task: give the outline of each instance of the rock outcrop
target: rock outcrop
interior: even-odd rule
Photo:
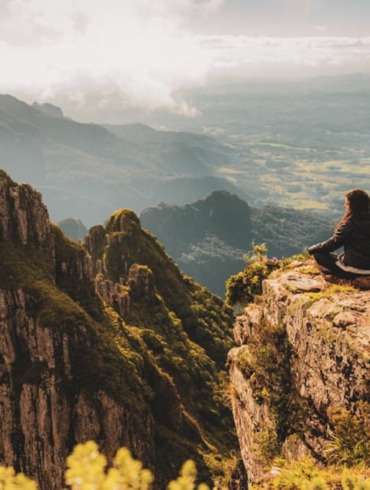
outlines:
[[[19,242],[23,245],[34,243],[46,250],[53,252],[53,242],[51,237],[49,219],[47,210],[42,201],[41,194],[32,189],[29,185],[18,185],[11,181],[4,172],[0,169],[0,239],[5,240]]]
[[[84,289],[90,300],[94,297],[91,257],[82,247],[71,249],[66,241],[61,248],[64,236],[50,225],[47,212],[40,195],[29,186],[15,184],[3,172],[0,176],[0,245],[2,264],[0,283],[0,464],[12,465],[16,469],[36,478],[41,489],[50,490],[62,488],[65,460],[74,444],[91,438],[99,441],[110,461],[118,447],[127,446],[150,466],[154,465],[154,419],[150,407],[143,403],[140,427],[144,433],[138,433],[138,424],[132,419],[137,416],[129,403],[123,403],[111,392],[97,382],[96,390],[88,390],[87,381],[78,378],[84,373],[78,373],[89,351],[93,352],[98,338],[93,323],[63,291],[64,284],[73,283]],[[76,322],[76,312],[80,319]]]
[[[326,281],[308,261],[274,273],[263,284],[263,294],[261,300],[248,306],[235,323],[234,333],[237,346],[229,352],[230,372],[233,394],[233,411],[243,459],[248,474],[249,482],[255,482],[265,474],[274,457],[279,455],[292,460],[297,460],[308,454],[325,464],[330,453],[329,443],[334,441],[338,412],[343,417],[368,416],[369,411],[363,411],[370,401],[370,291],[362,291],[350,283],[334,284]]]

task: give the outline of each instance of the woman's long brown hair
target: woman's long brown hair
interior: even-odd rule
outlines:
[[[370,198],[368,194],[364,191],[359,189],[354,189],[347,192],[345,196],[347,200],[348,204],[348,208],[337,225],[336,230],[349,221],[353,217],[366,215],[370,213]]]

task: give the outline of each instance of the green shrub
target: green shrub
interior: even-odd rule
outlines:
[[[289,463],[283,460],[275,461],[279,468],[277,476],[270,479],[257,482],[253,485],[251,490],[370,490],[370,470],[360,467],[351,469],[341,466],[333,466],[325,467],[319,464],[310,457],[306,457],[298,461],[290,462]]]
[[[230,277],[226,283],[226,301],[231,305],[237,305],[235,304],[245,305],[253,301],[256,296],[262,294],[262,283],[271,273],[275,269],[279,268],[279,260],[275,258],[268,258],[266,254],[267,250],[265,244],[253,244],[253,254],[246,254],[244,258],[247,264],[246,268],[241,272]]]
[[[328,459],[331,463],[348,465],[365,464],[370,465],[370,404],[367,402],[358,402],[356,408],[356,412],[350,412],[342,408],[333,408],[328,410],[333,427],[333,434],[332,439],[328,442],[326,451]]]

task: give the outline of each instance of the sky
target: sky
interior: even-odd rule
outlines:
[[[91,104],[103,113],[110,109],[139,107],[149,110],[161,108],[189,117],[196,117],[198,109],[177,95],[183,88],[205,86],[215,79],[297,77],[370,72],[370,0],[77,0],[0,0],[0,57],[2,64],[0,92],[12,94],[28,102],[34,101],[73,105],[76,113],[83,117],[84,108]]]

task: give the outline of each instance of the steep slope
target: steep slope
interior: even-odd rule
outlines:
[[[96,124],[82,124],[65,117],[60,109],[49,105],[29,105],[9,95],[0,95],[0,143],[2,150],[0,157],[0,166],[10,173],[13,179],[29,182],[42,191],[53,220],[57,221],[70,216],[81,219],[90,226],[103,221],[115,210],[125,205],[139,211],[164,199],[180,204],[199,197],[217,186],[232,190],[235,186],[217,174],[217,168],[232,159],[233,150],[206,136],[158,131],[138,125],[109,130]]]
[[[300,252],[309,244],[320,241],[331,233],[332,227],[331,221],[314,213],[269,206],[259,209],[250,206],[240,198],[225,191],[214,191],[202,199],[182,207],[164,204],[146,209],[140,215],[143,226],[154,233],[163,243],[166,249],[185,272],[217,294],[223,296],[225,292],[225,281],[232,275],[240,271],[244,264],[243,255],[252,248],[252,241],[259,243],[266,243],[270,255],[280,257]]]
[[[179,173],[203,175],[209,171],[209,167],[218,167],[230,159],[231,151],[226,147],[211,137],[204,135],[192,133],[173,131],[159,131],[141,124],[135,124],[133,125],[104,125],[108,130],[119,137],[122,141],[136,145],[137,150],[140,154],[142,159],[145,154],[145,159],[153,166],[160,168],[166,167],[169,176]]]
[[[217,299],[189,279],[183,277],[153,236],[141,230],[138,219],[131,211],[123,211],[111,216],[106,229],[97,226],[90,231],[88,243],[92,258],[82,245],[65,238],[60,229],[49,223],[47,211],[39,194],[27,185],[18,185],[0,172],[0,369],[1,387],[0,420],[0,464],[7,464],[37,479],[41,490],[61,490],[65,458],[75,444],[88,439],[96,439],[110,460],[118,447],[125,445],[156,474],[156,488],[163,488],[166,482],[175,475],[184,459],[195,458],[203,480],[225,479],[225,469],[217,462],[230,460],[230,450],[235,447],[231,414],[222,396],[223,366],[227,350],[231,344],[231,312]]]
[[[369,370],[370,364],[369,291],[362,291],[351,285],[330,284],[308,263],[294,263],[285,270],[275,272],[264,282],[262,302],[250,304],[236,322],[234,332],[237,345],[229,354],[231,383],[233,388],[233,409],[242,455],[250,482],[262,481],[272,477],[266,474],[277,456],[296,462],[308,454],[318,462],[348,465],[365,464],[369,465],[370,383]]]

